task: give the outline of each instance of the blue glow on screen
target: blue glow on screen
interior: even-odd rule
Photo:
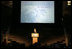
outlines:
[[[54,1],[21,1],[21,23],[54,23]]]

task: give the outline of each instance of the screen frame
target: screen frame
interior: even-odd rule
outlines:
[[[54,23],[22,23],[20,22],[21,16],[21,1],[14,1],[13,10],[13,14],[14,16],[12,17],[16,17],[12,20],[14,21],[13,24],[18,25],[24,25],[22,26],[26,25],[37,26],[43,26],[47,27],[48,25],[48,27],[55,26],[61,26],[62,18],[62,1],[55,1],[53,0],[55,5],[54,11],[54,15],[55,19],[54,17]],[[24,1],[25,1],[26,0],[24,0]]]
[[[55,1],[21,1],[21,11],[20,11],[21,17],[20,17],[20,23],[55,23],[55,18],[54,17],[56,16],[54,14],[56,14],[54,13],[55,12],[55,4],[54,3],[55,3]],[[44,4],[44,3],[49,3],[50,4],[50,2],[51,2],[52,5],[51,5],[52,9],[49,8],[48,6],[48,4],[44,6],[47,7],[47,9],[49,8],[50,11],[49,11],[51,16],[49,16],[54,18],[49,18],[50,20],[49,22],[47,18],[45,21],[43,20],[43,22],[42,21],[39,22],[39,21],[35,21],[33,20],[34,22],[31,21],[29,22],[29,21],[26,22],[25,20],[22,19],[25,17],[23,14],[24,12],[26,12],[26,11],[23,11],[24,8],[23,8],[23,6],[26,6],[23,3],[27,2],[28,4],[30,2],[33,3],[33,2],[39,2],[41,3]],[[37,7],[39,6],[37,4],[34,4],[35,7],[37,5]],[[49,15],[47,15],[45,17],[48,18]],[[27,11],[30,10],[30,8],[28,8],[28,10]],[[32,6],[33,9],[33,6],[32,6],[33,4],[31,5],[30,6]],[[27,5],[29,7],[29,4]],[[32,14],[32,13],[29,13],[29,14]],[[42,8],[43,6],[41,6]],[[41,5],[41,4],[38,4]],[[46,10],[48,12],[47,10]],[[52,21],[50,22],[50,21]],[[26,8],[25,9],[26,9]],[[45,9],[45,8],[44,8]],[[52,10],[53,9],[53,10]],[[22,12],[23,12],[23,13]],[[38,13],[37,13],[38,14]],[[48,14],[48,13],[47,13]],[[28,15],[28,14],[27,14]],[[29,17],[29,16],[28,16]],[[26,18],[27,19],[27,18]],[[29,20],[29,19],[28,20]],[[22,20],[23,20],[23,21]]]

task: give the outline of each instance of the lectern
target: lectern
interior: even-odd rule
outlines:
[[[38,42],[39,33],[36,32],[36,28],[34,28],[34,33],[31,33],[32,40],[32,44],[34,44]]]

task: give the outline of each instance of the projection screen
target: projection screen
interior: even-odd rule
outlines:
[[[21,1],[21,15],[20,22],[23,23],[54,23],[54,1]]]

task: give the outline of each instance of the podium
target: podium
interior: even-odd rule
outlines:
[[[32,40],[32,44],[34,44],[38,42],[39,33],[36,32],[36,29],[34,29],[34,32],[36,33],[31,33]]]

